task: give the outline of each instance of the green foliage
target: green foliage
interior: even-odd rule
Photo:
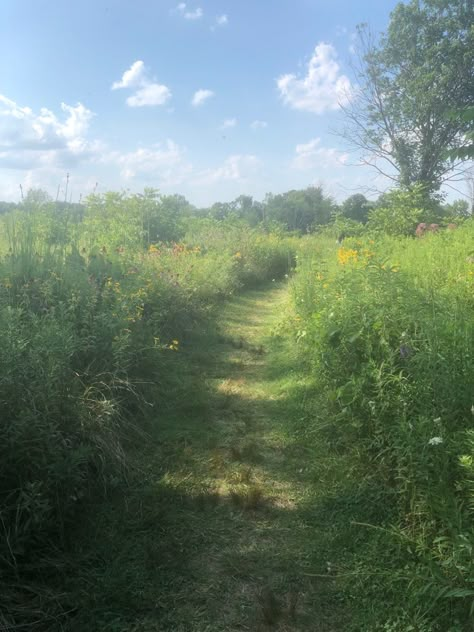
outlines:
[[[347,239],[341,248],[320,239],[308,241],[300,256],[293,286],[296,312],[295,337],[305,359],[310,362],[319,397],[314,404],[313,421],[324,425],[326,439],[341,450],[351,451],[360,463],[359,484],[376,484],[378,501],[386,510],[366,527],[365,546],[351,561],[352,590],[358,594],[357,583],[361,582],[370,605],[383,589],[384,611],[378,615],[390,618],[387,603],[393,603],[393,613],[403,600],[409,617],[404,625],[395,623],[397,615],[379,629],[408,629],[417,611],[422,615],[419,620],[435,630],[468,630],[474,608],[473,521],[473,478],[472,395],[474,388],[474,342],[472,244],[474,226],[469,219],[456,231],[444,231],[423,240],[381,237],[371,240]]]
[[[458,146],[447,152],[448,157],[452,160],[474,160],[474,106],[466,107],[466,108],[449,113],[449,119],[454,120],[464,127],[464,134],[458,141]]]
[[[311,231],[317,226],[328,224],[330,221],[335,209],[335,204],[330,197],[325,196],[321,187],[310,187],[306,189],[298,191],[294,190],[283,194],[275,195],[267,194],[265,201],[265,221],[269,221],[274,220],[283,225],[290,231],[296,231],[300,233],[306,233]]]
[[[354,194],[345,200],[341,206],[341,215],[346,218],[352,220],[359,222],[366,223],[368,219],[368,214],[372,205],[362,194]]]
[[[181,234],[183,216],[190,210],[181,197],[162,197],[150,189],[142,195],[108,193],[87,199],[83,219],[41,196],[29,195],[24,208],[1,217],[7,241],[0,260],[0,416],[3,425],[0,440],[0,545],[1,587],[25,577],[29,567],[48,574],[51,552],[63,549],[73,525],[87,503],[125,481],[128,465],[125,447],[143,435],[150,411],[158,423],[167,398],[165,385],[179,368],[175,358],[190,334],[208,322],[217,303],[245,286],[285,276],[293,263],[294,243],[289,239],[251,228],[244,222],[197,221],[187,243],[150,243],[160,236],[171,240]],[[0,597],[0,610],[9,612],[8,596]]]
[[[105,247],[110,251],[122,248],[129,249],[146,247],[152,243],[178,241],[184,235],[184,219],[191,207],[182,196],[161,196],[156,189],[145,189],[144,193],[130,195],[126,193],[109,192],[101,195],[94,194],[87,199],[84,221],[85,236],[91,248],[93,244]]]
[[[396,236],[405,236],[414,235],[417,225],[421,222],[429,223],[439,221],[439,217],[436,213],[438,206],[436,202],[429,198],[423,185],[418,184],[407,189],[394,189],[382,196],[375,208],[370,211],[367,227],[369,231],[374,231]]]
[[[450,223],[450,222],[454,223],[463,221],[471,216],[469,209],[469,204],[466,200],[462,199],[458,199],[449,204],[445,204],[443,208],[444,218],[446,222]]]
[[[371,161],[378,169],[388,171],[392,175],[395,168],[399,185],[408,187],[420,182],[432,191],[436,191],[453,167],[448,157],[451,150],[462,154],[463,136],[471,130],[471,123],[462,116],[449,116],[452,111],[471,107],[474,88],[473,66],[474,10],[472,3],[467,0],[452,0],[448,3],[434,0],[413,0],[406,3],[399,3],[392,13],[387,31],[377,44],[365,26],[360,27],[362,50],[362,66],[359,75],[360,90],[346,110],[348,117],[348,128],[343,134],[359,149],[372,156]]]

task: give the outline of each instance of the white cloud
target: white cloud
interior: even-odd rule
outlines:
[[[225,160],[221,166],[215,169],[208,169],[203,171],[195,177],[194,182],[197,185],[210,185],[222,182],[246,182],[259,171],[262,164],[260,160],[255,155],[231,155]]]
[[[70,166],[94,157],[101,150],[101,144],[97,141],[91,141],[86,138],[93,112],[79,102],[76,106],[61,103],[62,116],[57,114],[46,108],[41,108],[38,114],[28,107],[23,107],[0,94],[0,165],[6,168],[19,169],[31,169],[46,166]]]
[[[291,163],[294,169],[303,171],[317,168],[340,167],[346,163],[348,159],[348,153],[342,153],[334,148],[329,148],[321,147],[321,138],[315,138],[306,143],[298,144],[295,149],[296,155]]]
[[[164,145],[155,145],[149,148],[143,147],[131,152],[125,153],[113,152],[107,159],[114,161],[119,165],[122,177],[129,180],[137,178],[152,180],[158,184],[163,186],[180,184],[188,173],[193,169],[185,160],[185,150],[179,146],[172,140],[168,140]]]
[[[216,25],[219,26],[224,26],[228,24],[228,17],[226,14],[222,14],[222,15],[216,17]]]
[[[194,93],[191,104],[196,107],[201,105],[205,103],[208,99],[214,96],[214,92],[210,90],[206,89],[199,89]]]
[[[186,3],[179,3],[176,8],[179,13],[187,20],[197,20],[203,17],[203,12],[202,8],[198,7],[193,11],[186,10],[187,6]]]
[[[137,60],[132,64],[130,68],[123,73],[121,80],[113,83],[111,89],[113,90],[127,88],[135,90],[134,94],[127,98],[126,102],[128,106],[133,107],[151,106],[162,105],[170,99],[172,95],[171,91],[167,86],[157,83],[155,79],[150,78],[149,73],[142,60]]]
[[[127,98],[126,103],[131,107],[163,105],[171,96],[171,91],[166,86],[158,84],[150,84],[137,90],[135,94]]]
[[[337,60],[337,54],[333,46],[322,42],[317,45],[307,67],[307,74],[303,77],[298,77],[294,74],[287,74],[280,76],[277,80],[277,84],[281,97],[286,105],[296,109],[320,114],[328,110],[335,110],[342,104],[346,103],[351,97],[351,84],[348,77],[340,72],[340,66]]]
[[[255,130],[262,129],[268,127],[268,123],[266,121],[260,120],[254,120],[250,125],[251,129]]]
[[[232,128],[236,126],[238,122],[236,118],[229,118],[231,119],[226,119],[221,126],[221,129],[225,129]]]
[[[142,60],[137,60],[132,64],[130,68],[123,73],[121,80],[112,84],[112,90],[124,88],[131,88],[136,87],[142,85],[147,79],[147,75],[144,63]]]

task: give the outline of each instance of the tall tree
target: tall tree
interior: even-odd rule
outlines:
[[[359,27],[360,43],[360,65],[358,69],[358,86],[349,105],[344,107],[348,123],[342,135],[364,154],[362,160],[406,188],[421,182],[429,192],[436,191],[445,180],[451,177],[454,165],[449,158],[449,150],[463,148],[467,124],[463,117],[452,117],[449,113],[472,105],[474,93],[474,3],[470,0],[411,0],[408,4],[399,3],[392,13],[387,33],[376,42],[365,24]]]
[[[293,190],[282,194],[274,195],[268,194],[265,200],[265,211],[266,219],[270,221],[274,220],[282,224],[290,231],[297,231],[303,233],[311,231],[315,226],[329,223],[335,208],[335,203],[330,197],[325,196],[321,187],[308,187],[307,189],[301,190]]]
[[[341,206],[341,214],[349,219],[365,223],[367,222],[369,210],[371,209],[372,205],[363,194],[354,194],[344,201]]]

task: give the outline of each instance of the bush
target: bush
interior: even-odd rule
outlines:
[[[406,189],[394,189],[383,195],[376,207],[369,212],[367,228],[371,231],[396,236],[414,236],[418,223],[435,223],[441,220],[441,208],[438,201],[429,197],[423,185],[416,185]]]

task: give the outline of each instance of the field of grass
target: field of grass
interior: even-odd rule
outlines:
[[[3,255],[0,260],[0,415],[4,426],[0,441],[0,530],[1,589],[0,621],[4,626],[37,624],[56,611],[54,594],[49,595],[49,583],[60,570],[72,542],[71,529],[86,512],[89,502],[113,495],[114,490],[130,480],[132,467],[130,457],[135,446],[146,444],[153,425],[160,424],[165,411],[177,403],[169,395],[181,378],[180,350],[194,334],[211,325],[217,305],[243,288],[288,274],[294,247],[290,241],[239,225],[227,225],[227,239],[210,238],[204,247],[197,244],[198,234],[184,242],[149,244],[131,200],[107,196],[93,202],[81,219],[58,214],[53,204],[7,214],[1,219]]]
[[[186,236],[178,241],[150,242],[150,199],[109,194],[92,200],[83,217],[58,216],[53,205],[3,216],[0,246],[0,385],[0,628],[80,632],[260,630],[342,632],[471,632],[474,597],[473,532],[474,484],[474,257],[473,222],[420,239],[373,236],[346,239],[341,246],[322,234],[296,238],[231,221],[190,221]]]
[[[295,312],[294,338],[310,368],[318,395],[314,402],[312,426],[335,450],[352,454],[358,466],[358,488],[365,490],[359,500],[364,518],[359,526],[361,549],[353,553],[346,581],[362,606],[357,613],[374,612],[360,621],[358,629],[372,629],[369,622],[379,619],[382,630],[471,630],[474,609],[473,520],[474,309],[473,224],[469,221],[461,228],[417,239],[380,237],[346,240],[340,247],[320,239],[309,238],[302,249],[292,291]],[[393,613],[386,623],[387,610]]]
[[[217,327],[184,349],[181,358],[186,371],[181,402],[167,411],[154,431],[148,451],[138,453],[137,475],[125,493],[95,512],[85,539],[94,545],[82,544],[75,552],[70,594],[81,594],[80,587],[88,586],[72,629],[209,631],[240,630],[328,630],[345,629],[344,607],[326,563],[334,531],[322,502],[331,476],[319,462],[324,450],[306,445],[297,416],[302,412],[300,399],[308,386],[296,363],[295,354],[275,328],[287,303],[287,287],[273,287],[251,291],[233,300],[221,312]],[[322,485],[311,485],[319,477]]]

